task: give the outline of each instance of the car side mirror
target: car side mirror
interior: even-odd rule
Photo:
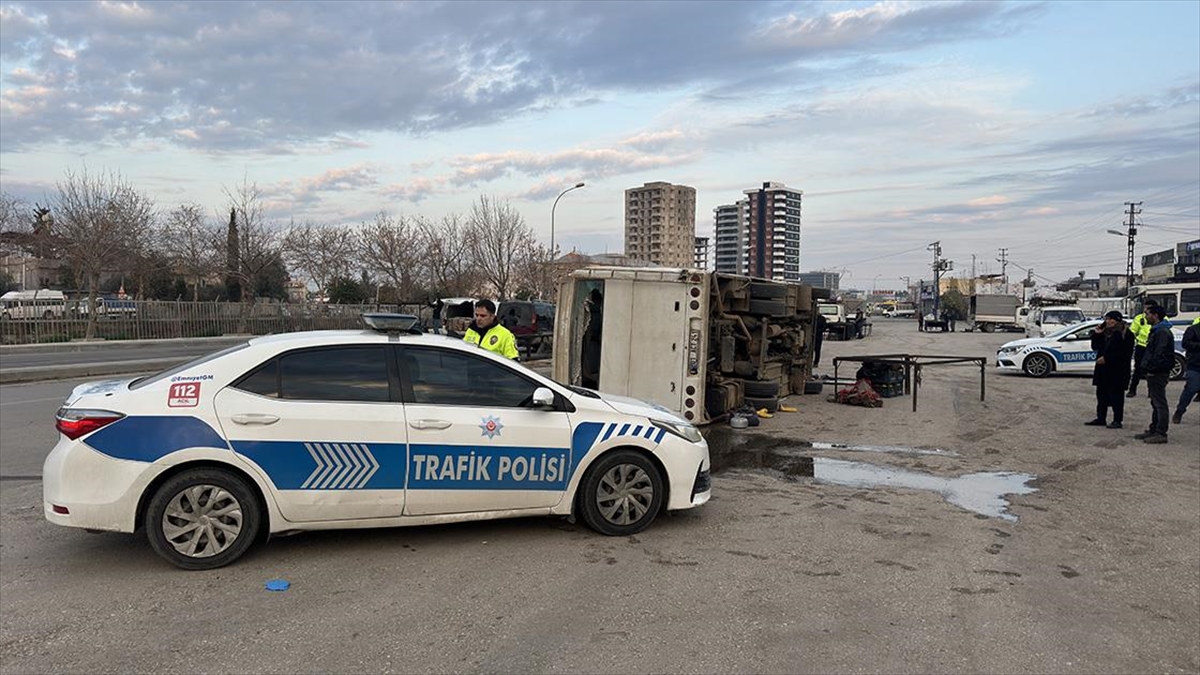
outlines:
[[[538,387],[534,392],[532,396],[532,407],[543,409],[553,409],[555,398],[553,391],[546,387]]]
[[[1075,335],[1071,334],[1063,337],[1063,341],[1074,341],[1078,339]]]
[[[1039,326],[1043,325],[1042,324],[1041,320],[1037,320],[1036,322],[1035,320],[1035,325]]]

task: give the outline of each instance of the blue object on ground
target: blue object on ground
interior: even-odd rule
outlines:
[[[291,583],[286,580],[280,579],[269,580],[265,585],[267,590],[272,591],[285,591],[289,589]]]

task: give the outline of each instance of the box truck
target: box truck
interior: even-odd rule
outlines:
[[[693,269],[612,267],[589,267],[574,272],[559,285],[552,371],[557,382],[653,402],[697,424],[713,421],[746,404],[775,411],[780,397],[803,392],[810,377],[813,343],[814,287]],[[815,289],[819,296],[828,297],[826,289]]]

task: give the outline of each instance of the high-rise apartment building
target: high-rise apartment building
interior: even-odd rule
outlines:
[[[815,271],[804,273],[800,273],[799,282],[807,285],[835,290],[839,290],[840,273],[835,272]]]
[[[734,274],[745,274],[748,262],[746,211],[748,200],[741,200],[734,204],[717,206],[714,210],[715,230],[714,263],[714,271]]]
[[[763,182],[762,187],[743,191],[747,197],[734,204],[719,206],[714,210],[716,229],[716,271],[747,275],[791,282],[800,282],[801,191],[788,188],[783,183]]]
[[[710,237],[695,236],[694,259],[693,266],[697,269],[705,270],[709,268]]]
[[[639,187],[625,190],[625,254],[631,258],[667,267],[689,268],[694,264],[695,244],[695,214],[696,188],[664,182],[651,182]]]
[[[801,202],[803,192],[786,187],[783,183],[764,182],[761,188],[745,190],[749,204],[747,211],[749,254],[748,275],[798,283],[800,276]]]

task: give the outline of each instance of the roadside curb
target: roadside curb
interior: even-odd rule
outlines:
[[[150,359],[102,362],[98,363],[0,369],[0,384],[10,384],[27,382],[68,379],[87,377],[156,372],[192,360],[194,355],[168,359]]]
[[[30,344],[0,345],[0,355],[32,353],[62,353],[107,350],[136,349],[148,346],[185,346],[200,345],[211,346],[215,349],[224,346],[246,341],[259,336],[246,334],[196,338],[176,338],[133,340],[101,340]]]

